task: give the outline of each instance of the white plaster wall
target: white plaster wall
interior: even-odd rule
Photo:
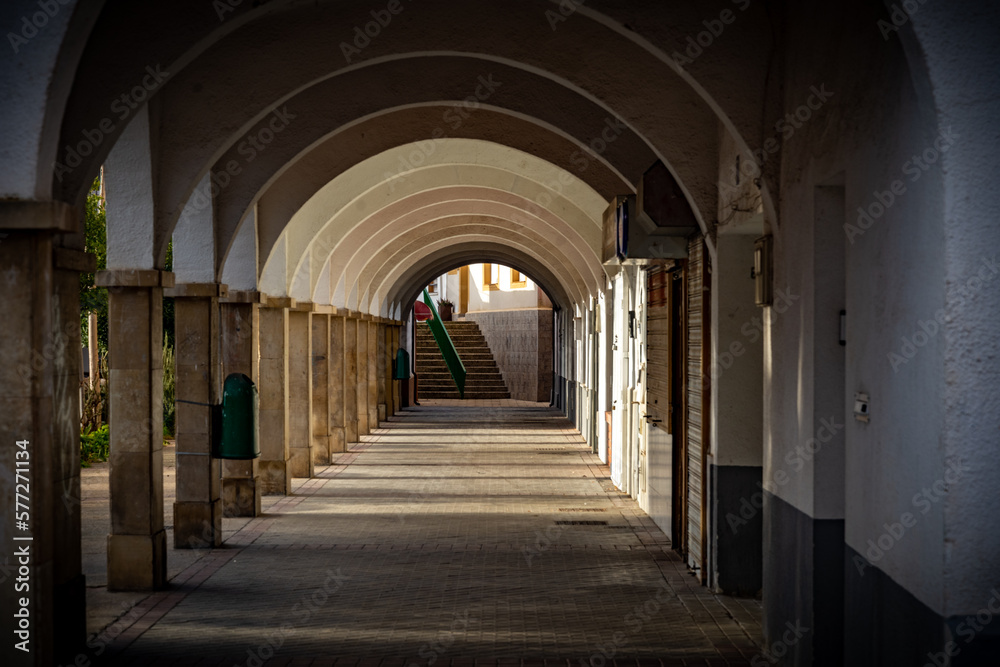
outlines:
[[[812,87],[825,85],[834,94],[824,108],[783,141],[780,218],[775,226],[775,288],[798,298],[786,313],[772,319],[768,332],[769,364],[765,364],[766,388],[770,393],[764,479],[789,466],[788,457],[815,435],[814,386],[825,379],[812,374],[814,315],[810,297],[816,289],[812,221],[815,189],[843,170],[848,222],[857,222],[857,208],[874,202],[874,192],[888,190],[894,180],[907,178],[902,169],[911,156],[933,144],[937,132],[918,108],[919,101],[898,44],[883,41],[875,26],[880,14],[811,7],[808,11],[790,8],[785,112],[804,104]],[[846,387],[849,395],[861,390],[871,394],[871,424],[849,421],[845,425],[846,541],[860,552],[906,512],[914,512],[913,496],[942,476],[944,465],[941,437],[944,426],[944,336],[936,337],[897,374],[887,357],[944,303],[945,275],[939,252],[943,244],[941,164],[922,174],[869,229],[847,246],[846,310],[848,314]],[[875,564],[937,613],[945,610],[942,565],[946,559],[942,503],[937,503]],[[815,516],[813,482],[807,471],[776,487],[777,495],[810,516]]]
[[[143,106],[137,111],[111,151],[105,164],[107,240],[107,269],[151,269],[155,266],[153,254],[154,214],[154,195],[149,121],[147,107]]]
[[[270,260],[264,269],[260,278],[260,290],[268,295],[278,297],[287,295],[286,275],[287,249],[285,236],[283,234],[276,244]]]
[[[717,260],[713,270],[712,311],[712,365],[709,370],[711,381],[711,414],[710,443],[714,464],[722,466],[762,466],[763,360],[763,333],[759,326],[763,310],[754,304],[754,282],[750,275],[753,258],[755,234],[720,234],[717,240]]]
[[[1000,513],[996,512],[997,474],[1000,466],[1000,357],[996,354],[997,334],[1000,329],[1000,275],[987,271],[984,262],[997,259],[1000,242],[1000,203],[995,195],[1000,137],[996,121],[1000,116],[1000,40],[1000,4],[959,0],[946,3],[926,3],[913,18],[913,28],[921,42],[921,51],[904,41],[911,55],[925,54],[935,108],[939,110],[939,127],[958,133],[954,149],[944,156],[942,167],[944,179],[942,214],[944,222],[943,271],[948,298],[946,332],[934,341],[944,360],[943,396],[944,434],[938,445],[947,460],[963,460],[970,468],[944,501],[944,584],[947,594],[942,606],[948,615],[968,614],[982,609],[991,596],[990,588],[1000,580]],[[980,270],[990,276],[990,281],[969,284]]]
[[[498,280],[499,290],[484,290],[483,279],[483,264],[475,264],[470,266],[469,273],[471,284],[469,294],[468,312],[509,310],[525,308],[534,308],[538,306],[538,292],[535,283],[525,276],[521,276],[526,282],[525,288],[511,288],[511,268],[501,265],[494,265],[494,280]]]
[[[47,199],[51,194],[51,163],[55,156],[57,133],[51,130],[59,127],[59,118],[53,118],[55,127],[45,134],[47,105],[61,109],[68,91],[69,78],[75,67],[63,74],[56,69],[61,49],[66,48],[62,40],[78,3],[74,0],[56,3],[53,16],[43,12],[44,22],[39,18],[42,28],[31,22],[33,15],[41,11],[37,0],[10,0],[0,4],[0,25],[4,26],[4,56],[0,65],[0,88],[3,92],[4,131],[0,131],[0,199]]]
[[[227,256],[222,273],[222,282],[234,290],[253,291],[257,286],[257,258],[255,213],[251,211],[239,229]]]
[[[210,174],[206,174],[200,182],[183,210],[173,235],[173,270],[177,284],[190,283],[208,283],[215,282],[215,253],[212,203]]]

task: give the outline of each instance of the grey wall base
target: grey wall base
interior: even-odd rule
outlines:
[[[789,622],[793,627],[799,624],[809,629],[799,640],[783,645],[784,658],[780,664],[797,665],[837,666],[860,663],[844,662],[843,644],[844,604],[843,582],[844,562],[844,520],[818,520],[810,517],[776,496],[765,491],[763,498],[763,564],[764,636],[773,646],[787,631]]]
[[[713,587],[726,594],[748,597],[756,597],[761,593],[763,569],[762,557],[763,493],[760,486],[762,478],[762,466],[718,466],[712,465],[710,470],[712,494],[710,510],[715,533],[712,552]]]

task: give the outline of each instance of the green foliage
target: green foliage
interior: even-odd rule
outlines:
[[[109,456],[109,449],[110,441],[109,426],[105,424],[95,430],[81,433],[81,467],[89,467],[93,462],[107,461]]]
[[[163,302],[163,308],[162,325],[165,338],[171,347],[175,347],[175,300],[170,297],[164,297]],[[172,271],[173,250],[172,245],[172,240],[168,245],[165,261],[165,271]]]
[[[174,350],[165,335],[163,349],[163,425],[164,437],[171,437],[175,432],[175,385],[176,371]]]
[[[106,218],[104,200],[100,193],[100,179],[94,182],[86,201],[85,214],[85,251],[96,255],[98,271],[106,268],[107,255],[106,242]],[[108,350],[108,298],[107,289],[94,287],[95,273],[80,274],[80,307],[82,340],[87,342],[87,320],[90,312],[98,312],[98,341],[100,350]]]

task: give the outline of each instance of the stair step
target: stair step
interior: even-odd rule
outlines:
[[[510,398],[510,393],[487,342],[476,322],[472,321],[444,322],[451,339],[466,369],[465,399]],[[423,398],[461,398],[428,325],[420,322],[417,327],[416,344],[416,372],[419,378],[419,395]]]

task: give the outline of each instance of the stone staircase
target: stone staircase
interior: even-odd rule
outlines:
[[[510,394],[489,347],[476,321],[453,321],[444,323],[449,334],[467,371],[465,390],[465,398],[474,399],[497,398],[510,398]],[[416,327],[416,372],[419,378],[419,398],[459,398],[459,393],[430,329],[426,322],[419,322]]]

